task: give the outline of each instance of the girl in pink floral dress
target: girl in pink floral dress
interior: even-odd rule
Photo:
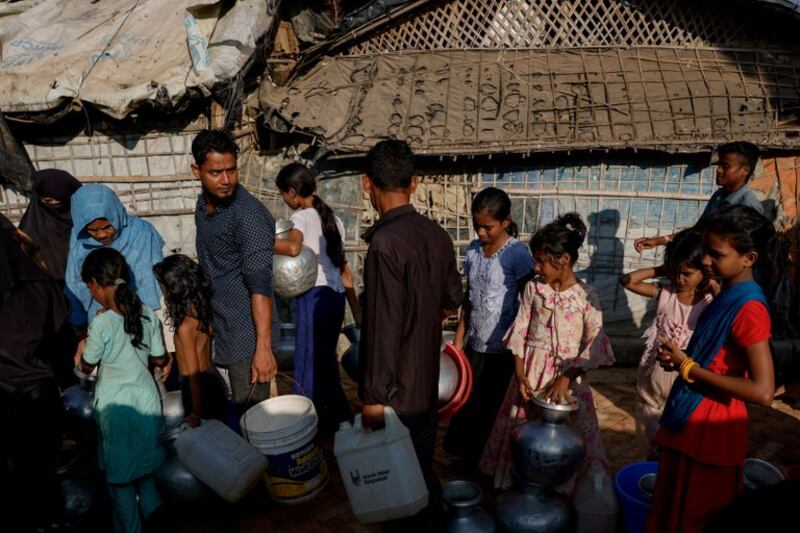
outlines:
[[[543,398],[562,403],[571,393],[580,401],[573,424],[583,434],[587,455],[583,469],[594,463],[607,469],[607,461],[600,436],[598,421],[591,391],[584,375],[589,370],[614,363],[614,359],[609,340],[602,330],[602,313],[597,290],[575,278],[573,267],[586,234],[586,227],[577,213],[569,213],[540,229],[533,237],[530,244],[536,263],[537,278],[527,284],[516,319],[506,337],[506,345],[516,357],[516,376],[512,379],[479,466],[485,474],[493,476],[495,487],[508,488],[513,484],[512,466],[509,442],[511,429],[536,415],[530,404],[534,391],[539,391]]]
[[[655,318],[644,334],[646,345],[637,373],[636,432],[649,460],[658,460],[658,449],[654,442],[660,425],[660,419],[672,386],[677,376],[676,372],[666,370],[656,364],[660,338],[671,339],[680,349],[686,349],[699,318],[712,299],[702,264],[703,256],[703,234],[695,229],[686,229],[674,235],[666,248],[664,265],[660,267],[639,269],[623,276],[620,281],[625,288],[638,295],[657,299]],[[645,280],[667,275],[671,284],[663,286],[657,283],[649,283]]]

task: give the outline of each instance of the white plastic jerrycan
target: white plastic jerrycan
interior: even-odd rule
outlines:
[[[179,459],[193,475],[207,485],[217,494],[228,502],[235,502],[241,499],[261,478],[268,465],[267,458],[222,422],[209,419],[196,428],[182,431],[175,440],[175,447]]]
[[[617,524],[617,500],[611,480],[605,470],[600,465],[592,465],[586,473],[578,480],[575,492],[574,504],[576,512],[576,533],[615,533]]]
[[[401,422],[392,408],[384,407],[385,429],[373,431],[363,427],[361,415],[356,415],[354,425],[343,423],[335,436],[334,451],[345,488],[355,517],[364,524],[386,521],[414,515],[426,507],[428,503],[428,492],[408,430]]]

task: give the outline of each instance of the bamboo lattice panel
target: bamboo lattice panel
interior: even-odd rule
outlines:
[[[399,23],[395,23],[344,51],[348,55],[365,55],[393,51],[412,50],[573,47],[596,46],[674,46],[700,48],[711,46],[731,46],[763,41],[792,43],[796,41],[791,29],[772,12],[761,9],[746,9],[727,0],[694,1],[687,0],[456,0],[449,2],[439,3]]]
[[[93,177],[97,176],[124,177],[138,176],[142,179],[153,176],[189,174],[191,159],[191,142],[199,130],[195,130],[139,133],[140,132],[96,132],[92,135],[82,134],[70,137],[66,136],[40,137],[24,144],[35,167],[39,169],[54,168],[62,169],[78,177]]]

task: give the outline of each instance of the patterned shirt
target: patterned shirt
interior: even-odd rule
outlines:
[[[468,290],[471,309],[468,327],[469,345],[474,351],[493,353],[504,352],[503,339],[517,313],[520,289],[519,282],[529,275],[533,269],[534,264],[528,247],[514,237],[510,237],[490,258],[485,257],[481,240],[475,240],[470,244],[465,254],[463,270],[468,280]]]
[[[202,193],[198,199],[195,217],[197,230],[196,245],[199,261],[211,281],[213,292],[212,296],[215,362],[225,366],[253,357],[256,346],[256,334],[251,307],[250,294],[259,294],[272,297],[272,270],[275,233],[275,222],[268,210],[240,184],[231,202],[217,206],[213,213],[207,214],[205,198]],[[273,319],[273,339],[277,321]]]

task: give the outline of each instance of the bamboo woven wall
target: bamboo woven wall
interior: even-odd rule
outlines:
[[[793,31],[772,12],[762,9],[750,9],[745,13],[743,6],[726,0],[546,0],[456,0],[448,2],[440,2],[399,23],[393,23],[364,40],[343,50],[345,55],[364,55],[390,51],[491,48],[564,48],[594,46],[671,46],[694,48],[739,46],[762,41],[796,43]]]
[[[663,260],[663,247],[639,255],[632,246],[638,237],[670,233],[694,224],[712,193],[716,190],[714,165],[707,157],[682,155],[611,155],[582,153],[552,157],[519,158],[514,162],[429,165],[421,170],[422,180],[413,200],[417,209],[447,230],[454,242],[456,254],[460,266],[467,245],[474,237],[470,208],[472,196],[486,186],[497,186],[507,191],[512,199],[512,216],[521,229],[520,239],[526,241],[540,227],[566,212],[577,211],[585,220],[589,230],[576,267],[580,277],[597,286],[603,300],[606,328],[612,334],[637,338],[652,309],[652,301],[623,291],[616,280],[621,272],[658,264]],[[346,171],[324,172],[320,185],[320,193],[345,222],[348,257],[359,285],[367,246],[360,236],[378,217],[362,192],[359,172]],[[787,236],[796,234],[797,185],[800,174],[800,158],[769,159],[762,163],[752,184],[762,199],[769,215],[775,217]],[[242,159],[241,181],[279,218],[290,214],[274,186],[274,177],[286,160],[252,155]],[[795,266],[798,248],[795,239],[785,241],[792,245],[793,255],[776,270],[774,280],[784,288],[775,303],[785,325],[798,316]]]
[[[583,153],[550,158],[521,158],[515,163],[489,162],[469,168],[458,165],[422,170],[423,180],[413,200],[418,209],[446,229],[453,238],[460,266],[467,245],[473,237],[470,205],[473,194],[490,184],[505,189],[513,199],[512,215],[521,230],[520,239],[526,241],[534,231],[564,212],[579,211],[589,227],[588,237],[579,255],[578,274],[601,290],[608,332],[636,337],[653,303],[620,290],[616,280],[620,272],[658,263],[663,259],[663,248],[640,255],[632,247],[638,237],[669,233],[694,223],[715,188],[713,165],[699,157],[651,155],[613,156]],[[797,213],[800,188],[800,156],[764,159],[751,184],[761,197],[784,237],[776,251],[786,259],[777,263],[773,278],[778,298],[771,303],[776,321],[776,338],[797,336],[796,322],[800,317],[797,267],[800,245]],[[120,177],[105,182],[114,189],[130,212],[147,217],[168,241],[165,252],[194,253],[194,207],[199,188],[190,176],[141,179]],[[351,266],[360,281],[367,246],[359,237],[377,218],[361,190],[360,174],[355,171],[325,172],[320,183],[320,192],[346,224],[345,242]],[[244,154],[240,158],[240,179],[278,218],[290,215],[273,184],[278,170],[290,160],[285,154],[262,155]],[[4,210],[10,190],[0,188],[0,207]],[[19,196],[21,209],[27,204],[27,199]]]
[[[71,132],[67,128],[41,127],[22,141],[36,169],[57,168],[69,172],[85,183],[104,183],[113,189],[130,212],[148,219],[157,229],[165,240],[165,251],[194,254],[195,247],[194,210],[200,185],[190,176],[191,143],[197,132],[208,126],[208,121],[201,115],[191,121],[181,117],[139,127],[113,128],[103,127],[102,122],[91,124],[90,131]],[[0,212],[17,223],[28,205],[28,196],[10,187],[0,187]]]

